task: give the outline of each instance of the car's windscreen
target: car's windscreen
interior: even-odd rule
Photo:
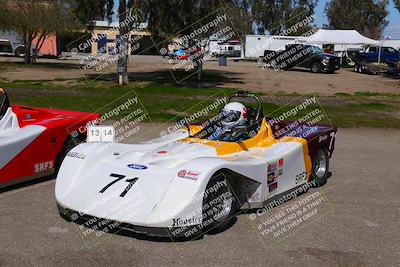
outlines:
[[[6,94],[4,90],[1,87],[0,89],[0,120],[1,120],[7,111],[10,105]]]
[[[223,114],[221,111],[220,113],[213,117],[201,123],[201,125],[203,128],[203,129],[192,136],[194,138],[205,139],[209,137],[218,127],[220,127],[222,122],[225,121],[230,120],[230,116],[226,117],[226,114]]]
[[[318,47],[314,46],[310,46],[312,47],[312,53],[316,54],[320,54],[324,53],[323,50]]]

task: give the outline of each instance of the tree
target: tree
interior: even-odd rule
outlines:
[[[212,11],[217,11],[225,6],[232,1],[226,0],[221,1],[215,0],[192,0],[194,1],[176,0],[165,1],[157,0],[149,0],[147,4],[140,6],[144,12],[144,16],[147,20],[149,29],[152,34],[154,39],[159,40],[171,41],[170,37],[179,37],[186,36],[192,33],[205,22],[200,20],[212,14]],[[196,34],[196,38],[189,38],[187,41],[187,48],[197,51],[195,48],[201,46],[201,42],[207,39],[210,33],[204,33],[200,34]],[[194,58],[193,62],[198,74],[198,79],[201,79],[203,53],[194,52]],[[203,43],[203,52],[204,50],[204,41]]]
[[[328,17],[329,27],[332,29],[341,29],[343,30],[354,29],[358,31],[362,34],[371,38],[378,39],[380,38],[384,29],[388,24],[386,18],[388,14],[386,7],[388,4],[388,0],[333,0],[326,4],[325,11]]]
[[[395,4],[395,5],[397,8],[397,10],[398,8],[400,12],[400,0],[394,0]]]
[[[128,6],[133,7],[137,6],[144,7],[141,3],[147,1],[140,1],[128,0],[128,4],[126,0],[119,0],[118,14],[119,20],[119,34],[120,38],[118,41],[118,51],[117,76],[120,78],[119,83],[125,85],[129,83],[128,73],[127,69],[128,63],[129,48],[128,43],[129,33],[136,24],[133,22],[129,23],[125,23],[127,20],[127,16],[135,16],[134,12],[139,10],[134,8],[130,9],[127,8]],[[106,19],[110,22],[113,14],[114,0],[75,0],[77,3],[76,13],[82,22],[89,25],[95,20]]]
[[[232,0],[226,5],[228,15],[230,18],[235,28],[239,34],[240,36],[244,37],[245,35],[253,32],[253,21],[254,21],[253,17],[251,13],[251,0]]]
[[[296,32],[292,32],[291,35],[300,35],[306,32],[311,28],[310,24],[313,20],[314,10],[317,4],[318,0],[283,0],[279,1],[261,0],[252,0],[251,5],[252,13],[256,27],[258,32],[263,33],[267,31],[272,35],[282,34],[296,24],[307,18],[311,18],[308,24],[301,27],[298,27]]]
[[[128,73],[127,69],[128,65],[128,38],[130,29],[128,25],[123,22],[127,19],[127,12],[127,4],[125,0],[119,0],[119,29],[120,35],[119,46],[118,51],[119,49],[119,55],[118,59],[117,70],[119,78],[119,82],[121,85],[125,85],[129,83]]]
[[[2,30],[13,31],[21,35],[25,48],[25,64],[33,63],[31,52],[32,50],[32,45],[35,45],[36,51],[40,50],[45,40],[49,35],[53,35],[58,32],[67,31],[79,27],[72,14],[72,7],[70,1],[52,0],[43,1],[27,0],[16,0],[12,1],[8,0],[0,0],[0,23]],[[37,40],[36,44],[33,44],[33,40]]]
[[[79,20],[85,24],[89,24],[96,20],[102,20],[107,19],[105,20],[111,21],[113,13],[114,0],[72,0],[75,2],[75,6],[74,11],[75,15]]]

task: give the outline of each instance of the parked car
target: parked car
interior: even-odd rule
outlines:
[[[170,54],[170,58],[175,59],[181,60],[185,60],[188,59],[189,56],[184,49],[174,49],[172,53]]]
[[[381,47],[379,53],[379,47],[370,47],[365,50],[367,51],[360,52],[357,56],[357,61],[370,62],[378,62],[380,56],[380,61],[383,62],[395,62],[400,61],[400,52],[396,49],[392,47]]]
[[[314,73],[318,73],[322,72],[329,73],[333,73],[340,68],[340,58],[334,55],[325,53],[319,48],[315,46],[298,44],[292,44],[284,46],[286,50],[278,51],[264,50],[264,55],[262,59],[266,64],[266,66],[271,67],[278,69],[288,70],[294,67],[301,67],[308,68]]]
[[[54,110],[21,106],[11,106],[7,95],[4,89],[0,88],[0,188],[21,182],[38,178],[50,175],[57,171],[62,161],[69,151],[77,145],[86,139],[86,125],[99,117],[98,114],[68,111]]]
[[[11,41],[7,39],[0,39],[0,55],[14,55],[20,57],[24,57],[25,55],[25,47],[21,44],[15,44],[11,43]]]

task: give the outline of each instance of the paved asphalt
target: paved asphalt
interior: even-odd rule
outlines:
[[[214,235],[205,235],[202,240],[181,242],[163,242],[113,234],[106,234],[88,244],[74,224],[66,222],[59,217],[55,204],[54,191],[54,179],[21,187],[0,193],[0,266],[75,266],[79,265],[98,266],[118,265],[125,266],[236,266],[240,265],[261,266],[400,266],[400,260],[400,170],[399,166],[400,152],[400,130],[362,129],[339,129],[336,150],[331,161],[331,170],[333,174],[326,185],[321,188],[311,189],[305,194],[259,216],[251,215],[256,218],[253,222],[248,214],[239,215],[235,224],[224,232]],[[302,213],[302,220],[296,225],[291,222],[291,229],[282,227],[263,236],[261,223],[280,214],[289,218],[297,212],[292,209],[296,204],[305,203],[313,196],[322,196],[324,201],[313,206],[316,212],[306,217]]]

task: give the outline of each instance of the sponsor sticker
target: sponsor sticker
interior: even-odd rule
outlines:
[[[188,170],[182,170],[178,172],[178,177],[183,178],[184,178],[196,181],[201,173],[199,172]]]
[[[86,155],[76,152],[73,152],[71,151],[65,156],[70,157],[81,159],[85,159],[86,157]]]
[[[131,164],[127,165],[129,168],[137,170],[144,170],[148,168],[147,166],[138,164]]]
[[[284,163],[283,159],[280,159],[279,162],[278,166],[279,164],[279,168],[283,167],[283,163]]]
[[[328,139],[328,135],[321,135],[323,136],[319,136],[319,142],[323,141]]]
[[[270,193],[276,190],[277,188],[277,182],[270,184],[269,187],[269,191]]]
[[[167,154],[168,152],[164,150],[160,151],[158,151],[157,154]]]
[[[43,172],[51,169],[54,167],[54,161],[46,161],[48,162],[39,163],[35,164],[34,167],[34,172],[37,173]]]
[[[277,170],[277,162],[272,162],[274,163],[269,164],[267,168],[268,173],[269,172],[272,172]]]
[[[269,184],[275,181],[275,177],[276,177],[274,172],[270,172],[272,173],[268,173],[267,180],[267,184]]]
[[[200,224],[202,220],[201,218],[192,217],[190,218],[181,218],[173,219],[172,227],[179,227],[185,225],[187,225]]]

